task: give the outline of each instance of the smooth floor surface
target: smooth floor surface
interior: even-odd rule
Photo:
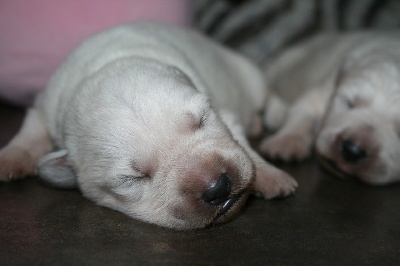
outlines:
[[[41,183],[33,177],[26,180],[0,184],[0,265],[271,265],[400,265],[400,186],[374,187],[332,178],[318,167],[312,159],[304,163],[281,166],[296,178],[300,185],[295,195],[285,200],[268,201],[252,198],[238,217],[229,223],[203,230],[183,232],[164,229],[137,221],[115,211],[98,206],[86,199],[76,190],[56,190]],[[1,104],[0,109],[0,146],[4,146],[18,129],[24,114],[24,110]]]

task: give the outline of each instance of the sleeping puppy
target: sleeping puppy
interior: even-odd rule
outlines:
[[[29,110],[20,131],[0,153],[0,176],[3,181],[26,176],[37,172],[42,178],[59,187],[79,187],[85,196],[100,205],[109,207],[141,220],[162,226],[178,229],[202,228],[212,224],[226,221],[234,215],[244,203],[250,190],[267,198],[287,196],[295,191],[296,181],[282,171],[265,162],[249,145],[245,136],[258,112],[262,110],[265,98],[264,83],[261,72],[245,59],[215,44],[196,33],[166,25],[150,23],[138,23],[131,25],[123,25],[96,35],[83,42],[67,59],[54,75],[45,91],[37,97],[34,107]]]
[[[266,117],[266,123],[277,132],[262,142],[260,148],[264,155],[285,160],[302,160],[309,156],[315,141],[316,152],[326,167],[338,175],[347,178],[355,178],[369,184],[382,185],[400,180],[400,39],[400,33],[390,33],[357,33],[345,35],[324,35],[305,42],[284,53],[266,66],[266,76],[272,88],[291,104],[284,116],[285,103],[279,102],[275,103],[275,112],[280,114],[273,119]]]

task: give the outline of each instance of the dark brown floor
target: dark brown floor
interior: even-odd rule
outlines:
[[[97,206],[84,198],[76,190],[55,190],[40,183],[34,178],[28,180],[9,183],[0,183],[0,265],[133,265],[163,264],[178,265],[188,264],[203,265],[303,265],[308,264],[395,265],[400,263],[400,186],[377,188],[331,178],[320,170],[311,160],[303,164],[288,165],[283,167],[295,176],[300,185],[296,194],[289,199],[277,201],[268,201],[252,199],[240,216],[230,223],[204,230],[185,232],[178,232],[157,227],[136,221],[118,212]],[[0,146],[4,145],[17,130],[23,115],[23,110],[6,106],[3,103],[0,107]]]

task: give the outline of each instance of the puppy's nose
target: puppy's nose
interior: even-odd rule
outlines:
[[[347,162],[352,164],[356,164],[367,157],[367,153],[365,149],[359,145],[350,140],[344,140],[341,145],[341,150],[340,150],[342,158]]]
[[[223,203],[228,197],[231,191],[231,181],[229,176],[225,173],[224,173],[202,194],[202,200],[212,205],[217,205]]]

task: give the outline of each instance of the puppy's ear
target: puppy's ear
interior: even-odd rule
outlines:
[[[336,75],[335,84],[334,83],[336,89],[348,76],[348,75],[351,71],[355,67],[356,61],[353,57],[350,56],[350,57],[344,59],[342,63],[340,65],[337,71]]]
[[[38,168],[38,174],[41,179],[54,186],[60,188],[73,188],[77,187],[77,183],[76,176],[72,168],[69,164],[67,158],[67,150],[61,150],[59,151],[50,153],[45,156],[39,161]]]
[[[177,67],[170,65],[168,65],[168,71],[174,75],[176,79],[180,80],[181,81],[190,85],[191,86],[195,87],[194,84],[190,78],[182,71]]]
[[[344,62],[344,63],[341,64],[337,71],[335,81],[335,85],[334,83],[335,89],[339,87],[345,79],[347,75],[347,73],[350,68],[349,61],[348,63],[346,59]]]

